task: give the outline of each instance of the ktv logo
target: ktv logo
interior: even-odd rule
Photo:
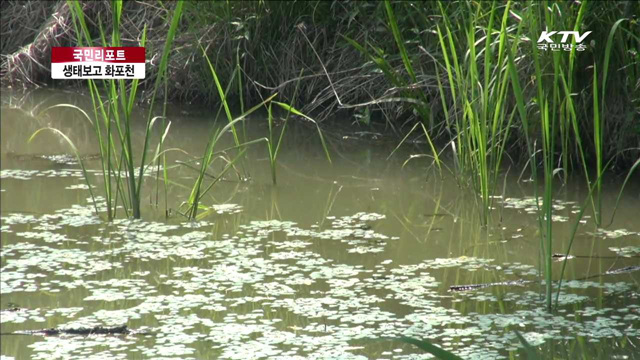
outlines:
[[[562,50],[567,51],[571,51],[574,45],[577,51],[584,51],[587,46],[581,43],[586,39],[586,37],[592,33],[592,31],[588,31],[581,35],[578,31],[543,31],[537,41],[539,49],[547,51],[549,48],[553,51],[558,51]],[[555,35],[562,35],[559,44],[551,38]],[[570,36],[574,37],[576,43],[575,45],[571,43]]]

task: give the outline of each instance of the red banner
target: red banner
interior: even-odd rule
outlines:
[[[51,55],[51,63],[86,62],[124,63],[145,63],[145,47],[53,47]]]

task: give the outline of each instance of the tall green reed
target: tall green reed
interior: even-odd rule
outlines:
[[[272,182],[275,185],[277,181],[276,177],[277,159],[278,153],[286,130],[291,111],[287,111],[286,117],[283,122],[277,142],[274,141],[274,125],[272,109],[272,105],[269,103],[268,112],[268,118],[269,140],[267,143],[269,155],[271,172]],[[303,68],[300,73],[299,79],[296,83],[296,87],[292,99],[296,99],[297,94],[299,87],[301,77],[304,70]]]
[[[153,107],[157,91],[165,76],[170,53],[182,12],[183,2],[177,2],[173,14],[159,65],[147,118],[142,148],[140,152],[139,168],[135,166],[135,155],[132,138],[132,114],[138,88],[139,80],[134,78],[128,86],[125,80],[116,80],[102,81],[102,87],[93,80],[87,80],[93,104],[94,121],[83,111],[76,107],[93,126],[97,137],[101,163],[101,170],[104,184],[105,202],[108,220],[112,220],[116,215],[119,195],[126,213],[136,219],[141,217],[141,205],[143,177],[150,164],[145,164],[150,143],[153,125],[159,117],[153,117]],[[93,46],[93,41],[83,12],[81,3],[76,0],[67,0],[80,46],[84,45]],[[122,46],[120,29],[123,1],[113,0],[112,4],[112,22],[111,43],[107,43],[105,31],[100,21],[98,24],[102,46]],[[90,180],[80,157],[71,140],[65,136],[66,140],[74,149],[83,169],[85,180],[91,189]],[[140,46],[146,46],[146,26],[143,30]],[[163,127],[163,134],[160,140],[160,144],[165,140],[167,128]],[[94,207],[98,210],[96,199],[93,195]],[[155,154],[157,159],[161,148],[161,144]]]
[[[555,176],[562,174],[566,183],[570,171],[577,169],[583,172],[591,191],[587,200],[592,205],[596,226],[601,224],[601,195],[605,153],[605,114],[607,82],[610,61],[614,58],[614,38],[625,19],[617,19],[608,31],[604,51],[594,52],[591,80],[585,83],[584,74],[588,69],[590,52],[576,52],[576,38],[572,39],[570,51],[539,51],[536,41],[543,30],[572,30],[584,33],[593,3],[585,0],[579,3],[537,1],[501,3],[495,2],[437,2],[442,20],[434,26],[440,55],[435,67],[435,77],[442,107],[443,123],[453,138],[449,144],[453,150],[458,178],[467,180],[478,195],[482,221],[485,225],[489,222],[493,199],[507,147],[524,139],[530,171],[535,182],[534,195],[538,201],[541,257],[545,279],[547,308],[551,308],[553,228],[552,217]],[[384,3],[390,30],[398,50],[398,57],[382,53],[376,46],[359,43],[349,38],[344,39],[376,65],[396,88],[414,89],[417,75],[408,43],[403,39],[400,25],[389,2]],[[411,25],[428,29],[433,20],[430,6],[406,5],[412,8],[401,20],[410,20]],[[408,89],[402,93],[402,100],[422,107],[427,102]],[[430,48],[429,36],[425,36],[419,50],[435,59],[426,49]],[[409,80],[391,64],[399,58]],[[623,43],[616,54],[626,53]],[[587,100],[579,98],[580,94],[588,94]],[[429,132],[426,138],[433,149]],[[629,34],[625,39],[638,39]],[[589,104],[593,111],[585,111]],[[407,136],[417,128],[417,123]],[[520,84],[526,78],[525,87]]]
[[[521,86],[517,67],[515,61],[515,51],[510,51],[508,66],[512,84],[515,91],[516,105],[523,127],[527,143],[527,148],[532,176],[534,180],[534,195],[538,212],[538,224],[540,236],[540,252],[543,263],[543,272],[545,280],[545,300],[547,309],[551,310],[552,285],[553,223],[552,217],[553,185],[554,176],[556,127],[557,104],[559,93],[555,86],[552,93],[551,106],[549,102],[549,95],[543,85],[544,81],[542,74],[541,57],[539,53],[537,43],[531,42],[531,49],[535,72],[535,94],[532,103],[537,105],[540,134],[542,140],[543,190],[542,200],[538,194],[538,187],[539,181],[537,171],[538,165],[537,155],[540,151],[535,148],[536,141],[530,133],[531,126],[530,117],[526,109],[525,94]],[[524,14],[522,23],[527,23],[530,31],[529,36],[536,39],[539,34],[538,17],[530,5]],[[565,76],[556,65],[553,80],[555,85]],[[556,56],[554,64],[559,64]]]
[[[212,129],[212,133],[205,149],[198,175],[192,188],[187,204],[187,209],[184,215],[193,220],[197,218],[197,214],[200,209],[205,207],[201,205],[201,200],[214,185],[221,180],[226,173],[232,168],[236,162],[246,151],[244,147],[259,141],[267,141],[263,138],[241,144],[230,149],[226,149],[216,153],[215,147],[226,132],[231,130],[237,123],[244,120],[245,116],[256,110],[264,104],[260,104],[241,116],[231,121],[222,128],[218,128],[214,125]],[[212,182],[208,186],[203,189],[204,181],[208,175],[207,170],[216,158],[220,158],[227,163],[221,172],[215,176]],[[225,158],[222,154],[229,150],[240,148],[238,155],[232,159]]]
[[[220,98],[221,104],[229,121],[224,127],[219,128],[216,121],[212,127],[208,142],[201,160],[199,172],[188,199],[185,204],[187,208],[184,214],[189,219],[197,219],[198,211],[202,208],[207,208],[201,205],[201,200],[212,188],[234,165],[244,154],[247,146],[263,141],[268,141],[267,137],[241,143],[236,130],[236,126],[239,122],[244,121],[246,117],[271,101],[277,94],[271,96],[245,112],[237,118],[232,117],[230,108],[228,104],[226,94],[218,77],[214,67],[203,48],[201,49],[210,69],[212,78],[216,85]],[[207,187],[203,188],[205,178],[208,176],[207,171],[215,159],[221,159],[227,163],[222,170]],[[220,141],[224,134],[231,130],[234,140],[235,146],[216,152],[216,146]],[[239,154],[234,159],[228,159],[222,155],[233,149],[239,150]]]
[[[586,154],[585,141],[581,135],[574,95],[576,52],[575,39],[569,54],[554,51],[549,58],[539,51],[537,43],[531,42],[531,51],[534,68],[535,92],[531,99],[528,99],[520,84],[520,77],[515,60],[515,51],[509,52],[509,61],[508,66],[518,111],[527,144],[530,168],[535,185],[534,194],[539,208],[538,225],[540,232],[540,247],[544,270],[546,307],[550,310],[552,306],[552,263],[553,231],[552,206],[555,175],[561,171],[567,176],[571,154],[577,151],[579,165],[583,170],[590,189],[585,204],[591,203],[593,209],[595,222],[598,227],[601,223],[601,194],[604,172],[611,162],[604,164],[603,141],[603,116],[601,102],[605,97],[605,87],[612,39],[623,18],[614,24],[610,31],[604,55],[604,72],[602,85],[599,85],[598,60],[594,61],[591,92],[593,109],[592,127],[593,131],[593,153],[595,157],[595,174],[591,177]],[[567,16],[571,10],[566,4],[560,3],[549,4],[545,1],[540,3],[529,3],[523,14],[523,22],[527,24],[530,38],[534,39],[539,36],[542,28],[538,23],[538,19],[544,19],[546,28],[571,28],[577,31],[581,28],[587,2],[582,2],[575,17]],[[576,232],[578,224],[584,213],[584,206],[577,217],[566,251],[569,254]],[[537,190],[540,181],[537,172],[539,160],[542,164],[543,178],[543,193],[540,200]],[[537,150],[535,146],[537,136],[531,131],[538,127],[543,149]],[[535,115],[530,117],[527,107],[537,110],[538,120],[532,124]],[[558,288],[559,294],[566,264],[566,257]],[[561,160],[562,168],[556,166],[558,156]],[[575,19],[575,23],[571,24],[568,19]],[[631,168],[630,173],[635,170],[635,165]],[[547,65],[551,72],[547,71]]]
[[[469,3],[466,17],[459,31],[452,31],[454,25],[449,22],[447,13],[442,3],[438,3],[444,20],[443,29],[438,25],[436,29],[444,63],[444,68],[449,84],[449,92],[439,91],[444,109],[449,102],[461,111],[444,111],[445,121],[455,131],[455,138],[451,144],[456,153],[459,174],[468,176],[472,187],[479,196],[482,221],[486,225],[489,221],[489,216],[505,150],[509,138],[515,111],[507,111],[507,94],[509,74],[506,66],[507,62],[508,37],[515,37],[511,47],[515,48],[519,45],[518,36],[513,32],[520,31],[520,27],[508,26],[508,18],[511,2],[504,6],[500,24],[495,28],[498,5],[494,0],[488,12],[483,4],[478,3],[475,8]],[[442,82],[438,76],[438,88],[443,89]],[[465,44],[461,54],[460,44]],[[478,33],[482,38],[477,39]]]

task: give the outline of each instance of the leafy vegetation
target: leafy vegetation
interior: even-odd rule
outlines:
[[[131,128],[132,115],[139,81],[135,78],[128,87],[124,80],[112,80],[103,82],[102,90],[94,80],[87,80],[93,102],[95,120],[92,121],[86,112],[76,107],[91,123],[96,133],[101,161],[107,217],[110,221],[114,218],[119,194],[126,212],[138,220],[141,216],[140,206],[143,178],[147,166],[146,162],[147,151],[150,144],[151,130],[158,117],[153,117],[153,101],[148,113],[146,128],[140,159],[140,165],[137,169],[134,164],[134,153]],[[182,2],[175,8],[159,66],[159,71],[153,91],[156,94],[165,73],[172,44],[182,12]],[[79,37],[79,45],[94,46],[80,2],[68,0],[68,5],[73,17],[73,21],[77,33],[83,35]],[[100,37],[103,46],[121,46],[120,25],[123,3],[119,1],[112,1],[113,27],[111,35],[111,43],[107,43],[104,29],[100,25]],[[140,46],[146,46],[146,28],[142,34]],[[84,171],[85,181],[91,186],[87,173]],[[92,192],[92,197],[97,211],[98,206]],[[68,143],[75,149],[72,141],[65,137]],[[82,160],[74,149],[81,165]],[[114,124],[118,134],[111,128]],[[122,178],[122,168],[126,174]],[[106,91],[106,95],[102,95],[101,91]],[[100,117],[103,123],[97,122]],[[120,146],[116,146],[116,139]]]
[[[107,217],[113,221],[120,206],[128,217],[141,218],[145,174],[156,165],[156,199],[161,179],[166,199],[169,175],[164,142],[172,124],[166,117],[167,103],[179,84],[190,86],[191,101],[201,98],[219,104],[202,156],[193,160],[197,175],[179,212],[190,220],[200,220],[210,213],[203,199],[232,169],[242,178],[241,170],[249,146],[266,142],[273,189],[277,186],[278,158],[292,115],[313,125],[328,162],[333,161],[320,123],[338,110],[347,110],[347,116],[361,113],[358,126],[370,127],[372,118],[384,123],[401,138],[392,155],[421,127],[425,142],[410,159],[429,157],[440,172],[447,168],[459,186],[469,189],[479,210],[478,228],[493,229],[501,225],[494,212],[508,167],[516,167],[533,181],[532,207],[538,219],[539,283],[544,286],[544,306],[549,312],[560,304],[566,267],[580,221],[590,209],[596,227],[604,227],[602,194],[606,178],[618,169],[626,174],[612,213],[639,165],[640,67],[638,25],[631,3],[527,1],[523,2],[390,2],[376,2],[179,2],[168,4],[166,16],[160,20],[167,29],[155,74],[143,84],[121,80],[87,83],[93,103],[93,116],[73,104],[51,106],[40,113],[64,106],[76,110],[90,123],[96,135]],[[559,186],[575,174],[585,179],[589,193],[578,208],[562,259],[562,271],[553,273],[553,262],[558,259],[554,209]],[[89,21],[80,2],[66,1],[79,45],[121,46],[125,2],[111,1],[111,32],[109,36],[100,19]],[[568,30],[591,35],[583,44],[573,38],[563,49],[543,50],[537,40],[544,30]],[[133,111],[141,88],[149,90],[149,106],[142,139],[135,139],[132,131]],[[75,144],[60,129],[45,127],[32,134],[30,141],[47,129],[62,137],[77,157],[97,213],[101,211],[87,171]],[[245,123],[250,115],[265,110],[269,136],[255,139],[247,137]],[[399,339],[441,358],[458,360],[457,356],[426,341],[405,337]],[[171,66],[173,55],[191,65],[185,74],[174,73]],[[530,358],[538,358],[536,350],[517,330],[515,335]],[[139,29],[139,46],[148,46],[148,27]],[[154,104],[161,95],[165,99],[161,116],[154,116]],[[233,146],[219,149],[222,137],[233,136]],[[286,114],[277,133],[277,111]],[[222,171],[212,175],[209,169],[222,162]],[[364,246],[353,251],[374,252],[379,249]],[[321,236],[341,238],[344,233],[330,232]],[[222,125],[216,121],[222,111],[227,122]],[[158,140],[152,139],[155,127],[160,126]],[[207,37],[219,29],[220,38]],[[448,260],[463,263],[472,258]],[[238,104],[240,116],[232,115]]]

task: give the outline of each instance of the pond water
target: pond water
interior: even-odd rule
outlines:
[[[520,170],[505,171],[504,194],[496,198],[493,225],[483,229],[473,195],[445,171],[441,176],[424,157],[402,164],[420,149],[408,145],[387,159],[399,140],[376,135],[370,128],[349,127],[325,132],[334,164],[327,162],[314,128],[291,123],[278,162],[278,185],[272,185],[266,145],[252,145],[237,172],[228,172],[203,201],[210,209],[197,223],[188,221],[176,211],[188,197],[196,172],[175,162],[191,159],[183,153],[171,152],[167,198],[152,173],[146,178],[141,221],[120,218],[111,224],[96,216],[79,167],[72,159],[54,155],[72,154],[67,144],[53,133],[43,133],[30,143],[26,141],[37,129],[47,126],[59,128],[75,142],[91,170],[92,184],[100,195],[102,176],[98,177],[95,138],[90,125],[70,109],[54,109],[38,116],[44,108],[59,103],[72,103],[90,109],[86,96],[60,91],[37,91],[26,95],[3,92],[1,120],[1,333],[1,359],[124,359],[151,358],[194,359],[217,358],[242,359],[424,359],[432,357],[413,345],[383,338],[406,336],[430,341],[465,358],[508,358],[524,354],[514,329],[550,358],[638,358],[640,342],[640,272],[615,271],[640,265],[639,181],[633,181],[626,189],[611,226],[599,230],[588,215],[578,229],[556,311],[548,314],[544,304],[533,183],[518,179]],[[200,157],[205,147],[214,114],[202,108],[169,106],[171,126],[166,145]],[[576,215],[587,194],[586,186],[578,178],[556,189],[554,211],[554,253],[565,252]],[[113,327],[125,325],[133,331],[127,335],[15,335],[21,331],[54,328]],[[607,182],[603,199],[604,219],[610,218],[620,186],[617,178]],[[267,135],[266,118],[256,115],[246,121],[249,140]],[[449,286],[512,282],[519,285],[498,284],[471,291],[449,292]],[[135,139],[143,139],[142,109],[136,122]],[[563,263],[553,264],[556,280]],[[210,172],[218,173],[223,165],[216,162]]]

